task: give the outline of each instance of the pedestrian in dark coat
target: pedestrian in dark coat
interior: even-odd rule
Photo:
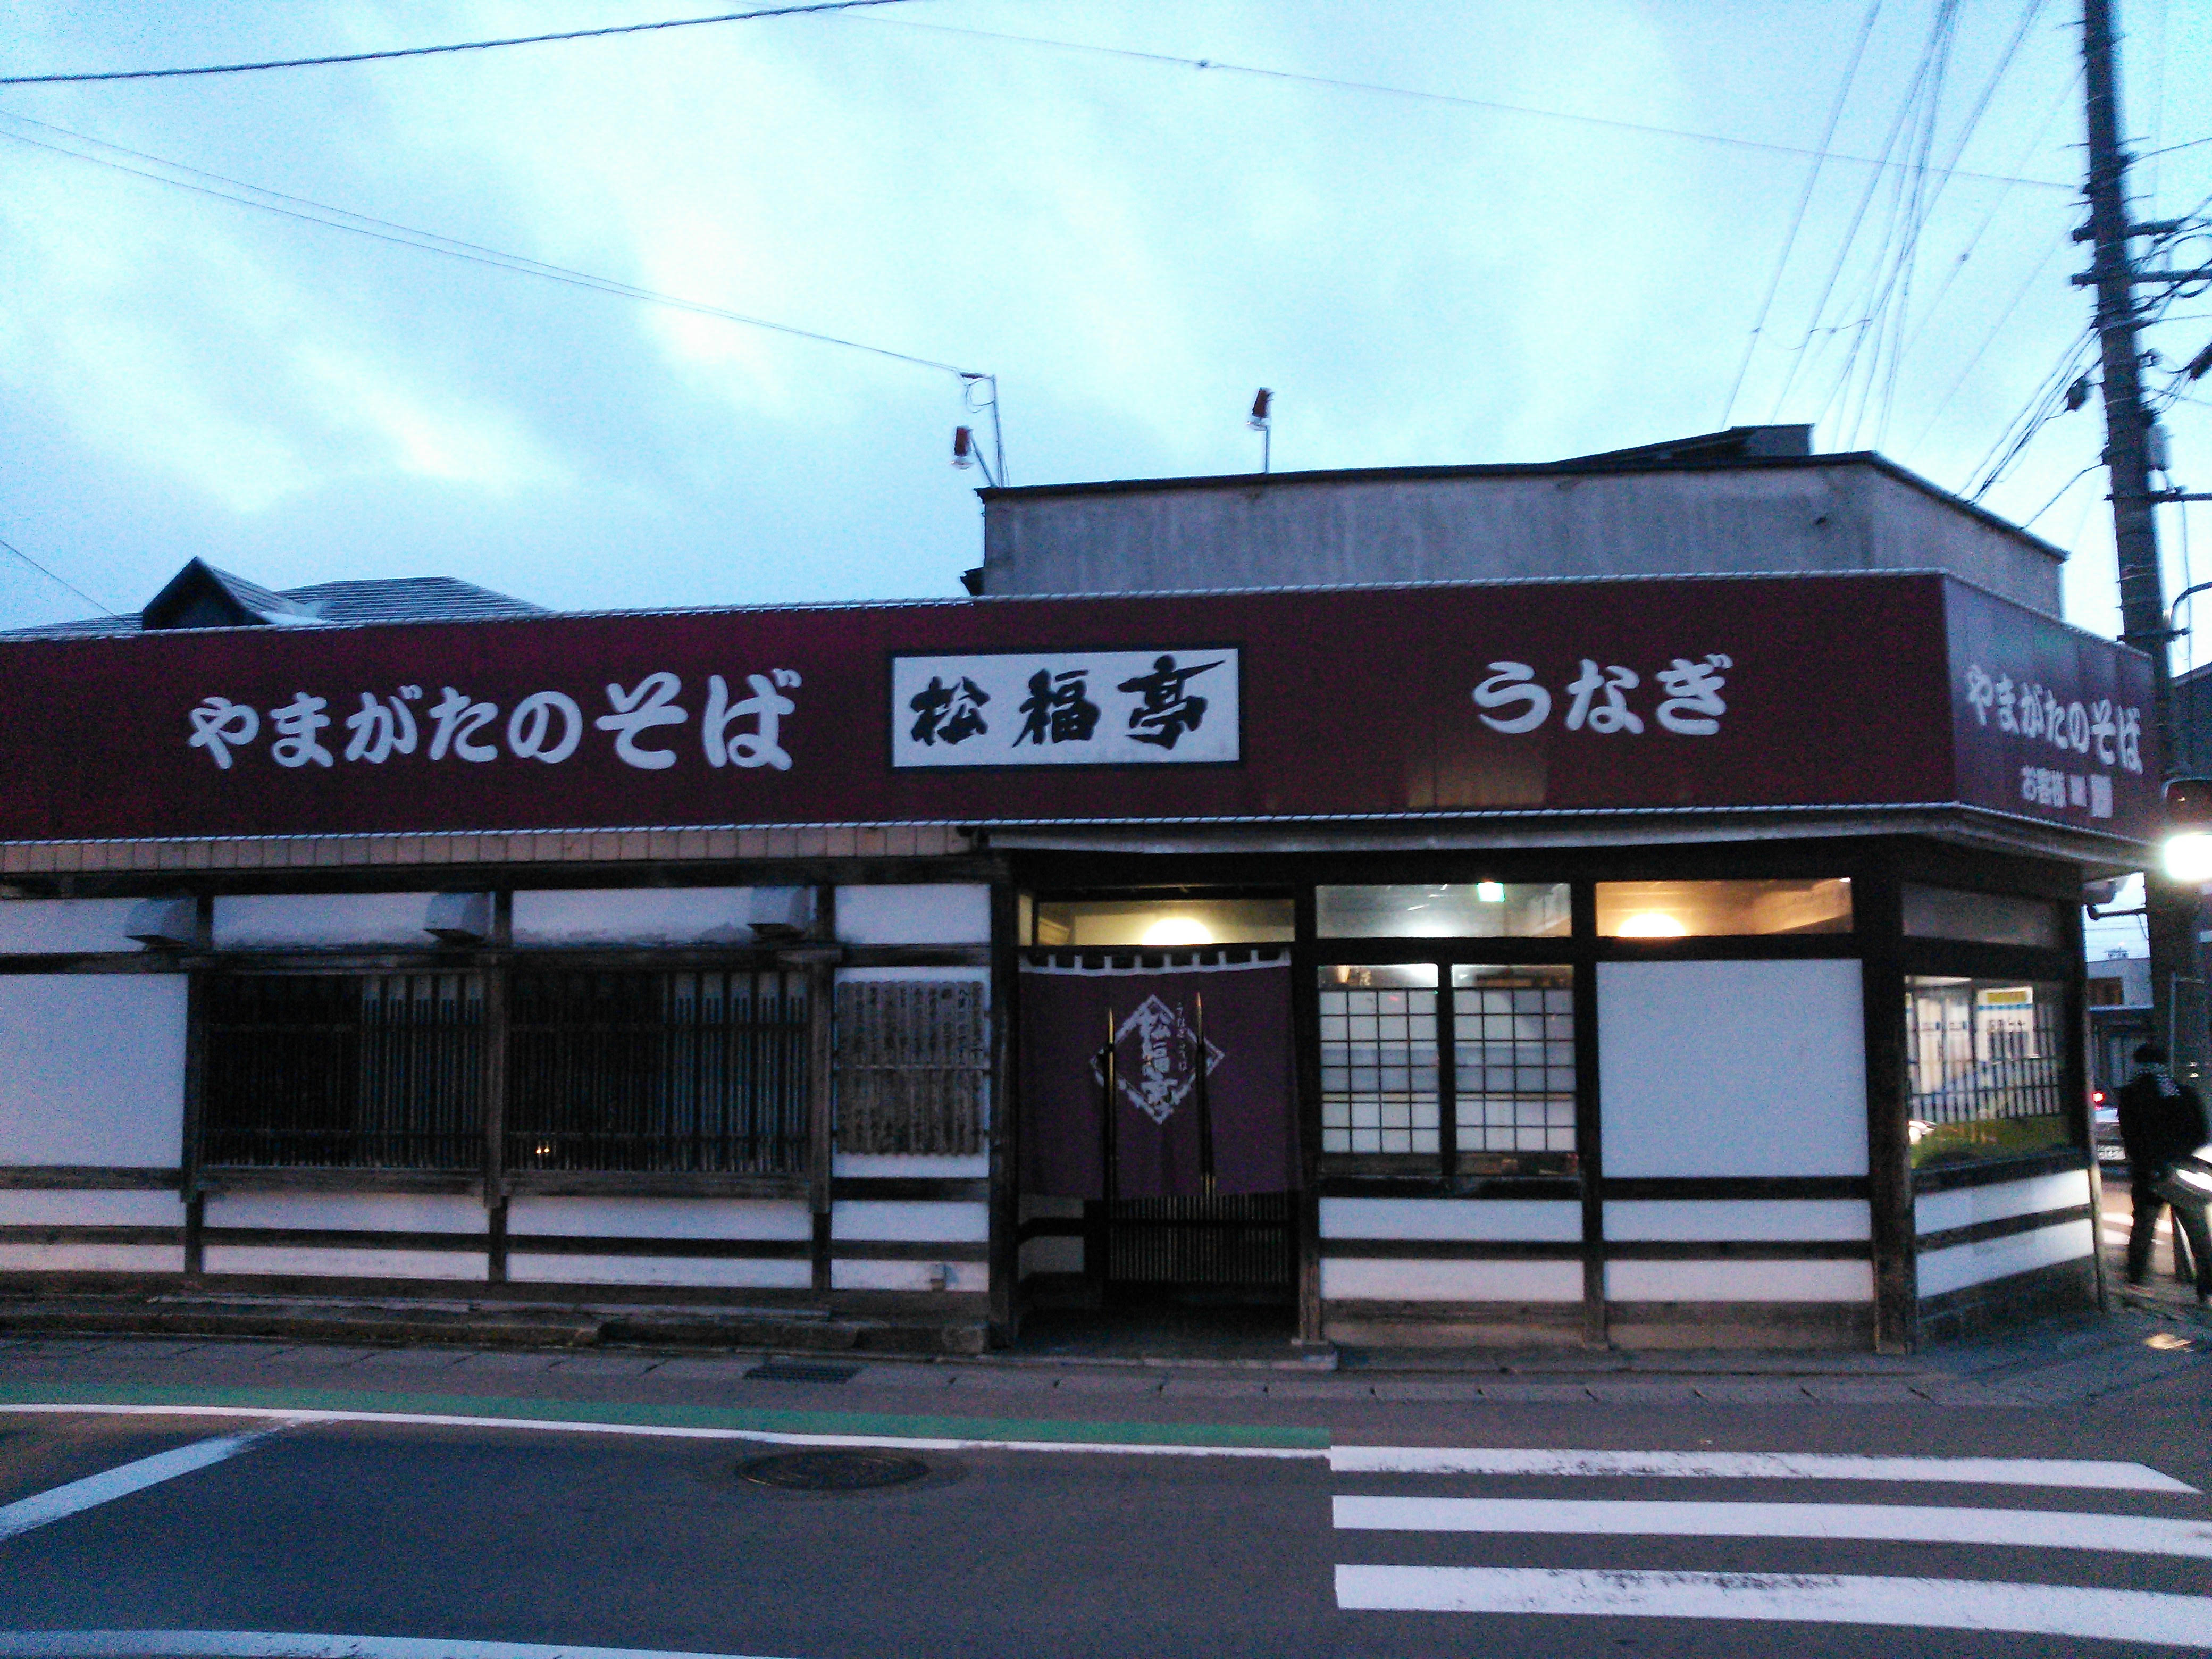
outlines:
[[[2134,1218],[2127,1251],[2127,1279],[2138,1286],[2147,1281],[2156,1224],[2169,1201],[2154,1190],[2176,1164],[2190,1158],[2212,1137],[2202,1098],[2193,1088],[2176,1081],[2168,1069],[2166,1051],[2155,1043],[2142,1044],[2134,1053],[2139,1073],[2120,1091],[2116,1105],[2118,1125],[2129,1166]],[[2196,1287],[2200,1303],[2212,1300],[2212,1240],[2203,1206],[2174,1205],[2175,1218],[2195,1260]]]

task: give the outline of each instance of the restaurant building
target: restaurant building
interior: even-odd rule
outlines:
[[[2096,1300],[2095,1176],[2085,1120],[2081,884],[2142,866],[2161,787],[2144,657],[2060,621],[2057,550],[1869,455],[1812,455],[1802,428],[1757,428],[1547,466],[1439,468],[990,490],[970,598],[915,603],[556,615],[452,581],[356,582],[278,594],[193,563],[141,616],[0,638],[0,1287],[13,1296],[280,1293],[700,1310],[812,1346],[961,1350],[1011,1340],[1036,1309],[1273,1306],[1286,1342],[1906,1347],[1990,1322]]]

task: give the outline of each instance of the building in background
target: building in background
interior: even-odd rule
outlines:
[[[194,565],[139,618],[0,640],[0,1261],[19,1293],[435,1295],[627,1306],[639,1331],[684,1308],[736,1337],[783,1346],[973,1347],[1070,1305],[1272,1308],[1286,1341],[1892,1347],[2096,1295],[2080,902],[2084,882],[2140,867],[2159,808],[2144,658],[2059,621],[2057,551],[1871,455],[1813,456],[1801,428],[1757,428],[1555,465],[1312,474],[986,491],[986,558],[963,601],[553,616],[457,584],[356,583],[279,595]]]

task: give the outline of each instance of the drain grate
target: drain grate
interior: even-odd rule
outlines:
[[[743,1373],[747,1379],[780,1382],[842,1384],[850,1381],[862,1368],[858,1364],[770,1358]]]
[[[900,1485],[919,1479],[928,1473],[927,1466],[917,1459],[861,1450],[823,1450],[772,1455],[750,1460],[738,1465],[738,1474],[748,1481],[787,1490],[817,1492],[845,1492]]]

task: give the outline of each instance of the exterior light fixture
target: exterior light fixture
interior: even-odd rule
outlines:
[[[1679,919],[1661,912],[1647,912],[1632,915],[1622,922],[1618,930],[1618,936],[1626,938],[1658,939],[1674,939],[1686,937],[1687,930]]]
[[[964,424],[955,428],[951,465],[957,469],[969,469],[975,465],[972,429]]]
[[[1214,943],[1211,930],[1196,918],[1187,916],[1167,916],[1153,923],[1143,935],[1140,942],[1146,946],[1201,946]]]
[[[1262,474],[1271,472],[1272,393],[1270,389],[1263,387],[1258,390],[1248,421],[1249,427],[1261,433],[1262,439]]]
[[[2166,874],[2178,884],[2198,887],[2212,881],[2212,778],[2181,777],[2168,781],[2165,793],[2166,834],[2160,850]]]

